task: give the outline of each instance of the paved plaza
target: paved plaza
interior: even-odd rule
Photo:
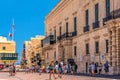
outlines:
[[[0,75],[0,80],[49,80],[48,77],[49,79],[49,74],[44,74],[40,75],[37,73],[32,73],[26,74],[22,72],[17,73],[16,75],[11,77],[12,76],[9,76],[7,72],[1,72]],[[58,78],[56,80],[120,80],[120,79],[115,79],[103,78],[91,77],[85,76],[81,76],[67,75],[63,75],[63,78],[62,79]],[[55,79],[52,78],[52,80],[55,80]],[[57,76],[57,75],[56,74],[56,76]]]

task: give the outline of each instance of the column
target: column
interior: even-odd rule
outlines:
[[[61,45],[59,45],[58,48],[58,61],[61,61],[61,57],[62,53]]]
[[[111,34],[112,40],[112,64],[113,70],[113,74],[116,74],[117,64],[117,62],[116,57],[117,59],[116,50],[116,28],[114,27],[112,27],[111,31],[112,29],[112,36]]]
[[[116,37],[116,44],[117,46],[116,45],[117,53],[116,51],[117,55],[117,74],[120,74],[120,29],[117,29],[117,30],[116,34],[117,32]]]
[[[112,57],[112,48],[111,50],[112,46],[112,39],[111,34],[112,36],[112,32],[109,28],[109,50],[108,59],[109,57],[108,61],[110,64],[111,67],[112,65],[111,66],[112,62],[111,59],[112,61],[111,55]]]

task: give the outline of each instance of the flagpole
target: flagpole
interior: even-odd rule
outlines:
[[[13,18],[12,29],[12,42],[14,39],[14,20]]]

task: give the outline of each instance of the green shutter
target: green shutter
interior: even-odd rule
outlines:
[[[99,53],[99,42],[97,42],[99,41],[95,42],[95,47],[96,45],[95,49],[96,47],[96,53]]]
[[[68,22],[66,22],[66,33],[68,33]]]
[[[108,53],[109,48],[109,44],[107,39],[106,41],[106,53]]]
[[[60,25],[60,27],[60,37],[61,35],[61,31],[62,29]]]
[[[76,46],[74,46],[74,56],[76,56]]]
[[[76,26],[77,28],[76,24],[77,26],[77,19],[78,18],[74,17],[74,31],[76,31]]]
[[[89,54],[89,43],[87,43],[86,46],[86,54]]]
[[[6,47],[3,47],[3,50],[6,50]]]
[[[88,13],[89,15],[88,8],[86,11],[86,27],[89,23],[88,18],[89,17]]]
[[[99,15],[97,14],[99,14],[98,10],[99,12],[98,4],[98,2],[95,6],[95,21],[98,21],[99,17]]]
[[[106,16],[109,16],[110,14],[110,0],[106,0]]]

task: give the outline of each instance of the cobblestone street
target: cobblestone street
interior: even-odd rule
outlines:
[[[12,77],[7,74],[9,73],[1,72],[0,75],[0,80],[49,80],[48,77],[49,79],[49,74],[44,74],[40,75],[37,73],[31,73],[27,74],[20,72],[15,75],[17,76],[12,76]],[[92,77],[80,76],[66,75],[64,75],[62,79],[58,78],[56,80],[117,80],[119,79],[114,79],[102,78]],[[53,75],[52,78],[52,80],[54,80],[56,79],[53,79]],[[56,76],[57,76],[57,75],[56,74]]]

